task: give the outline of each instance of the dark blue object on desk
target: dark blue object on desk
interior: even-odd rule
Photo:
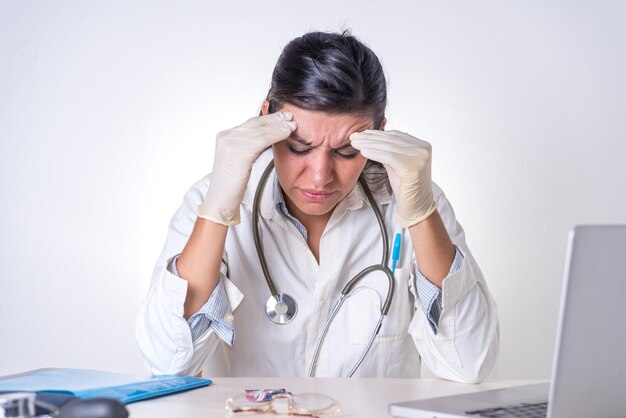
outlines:
[[[60,418],[128,418],[128,412],[124,405],[115,399],[105,398],[82,399],[72,395],[46,392],[3,392],[0,392],[0,399],[5,395],[12,394],[16,396],[7,404],[0,405],[0,414],[3,416],[37,417],[42,416]],[[33,394],[35,395],[33,408]]]

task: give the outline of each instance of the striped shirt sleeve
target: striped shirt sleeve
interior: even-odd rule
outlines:
[[[222,279],[220,278],[216,287],[207,301],[198,311],[187,320],[190,327],[193,342],[200,338],[210,327],[220,339],[232,346],[235,336],[232,311],[229,303],[227,297]],[[177,255],[168,266],[168,270],[173,274],[180,277],[176,265],[179,256]]]
[[[438,330],[438,324],[442,309],[442,294],[441,289],[426,279],[420,272],[417,267],[415,270],[415,282],[418,297],[423,307],[433,333],[436,335]],[[456,249],[455,257],[446,278],[458,271],[462,265],[464,257],[458,249]]]

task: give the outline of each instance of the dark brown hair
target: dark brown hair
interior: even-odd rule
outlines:
[[[348,32],[339,33],[310,32],[289,42],[283,50],[273,71],[271,85],[266,98],[269,103],[268,113],[276,112],[283,104],[288,103],[303,109],[321,111],[332,113],[347,113],[372,116],[375,128],[379,128],[384,118],[387,101],[386,81],[382,67],[376,55],[366,46]]]

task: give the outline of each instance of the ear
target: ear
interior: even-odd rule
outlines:
[[[261,115],[267,115],[268,113],[269,105],[269,101],[265,99],[262,105],[261,111]]]
[[[387,121],[387,119],[388,118],[384,117],[380,125],[380,128],[378,128],[382,131],[384,131]]]

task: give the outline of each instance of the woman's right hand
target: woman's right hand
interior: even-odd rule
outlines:
[[[199,217],[227,226],[235,225],[240,222],[240,207],[247,185],[253,164],[261,153],[271,145],[287,138],[297,127],[290,112],[279,112],[271,114],[252,118],[240,126],[221,132],[217,136],[214,163],[209,189],[203,203],[198,206],[197,213]]]

